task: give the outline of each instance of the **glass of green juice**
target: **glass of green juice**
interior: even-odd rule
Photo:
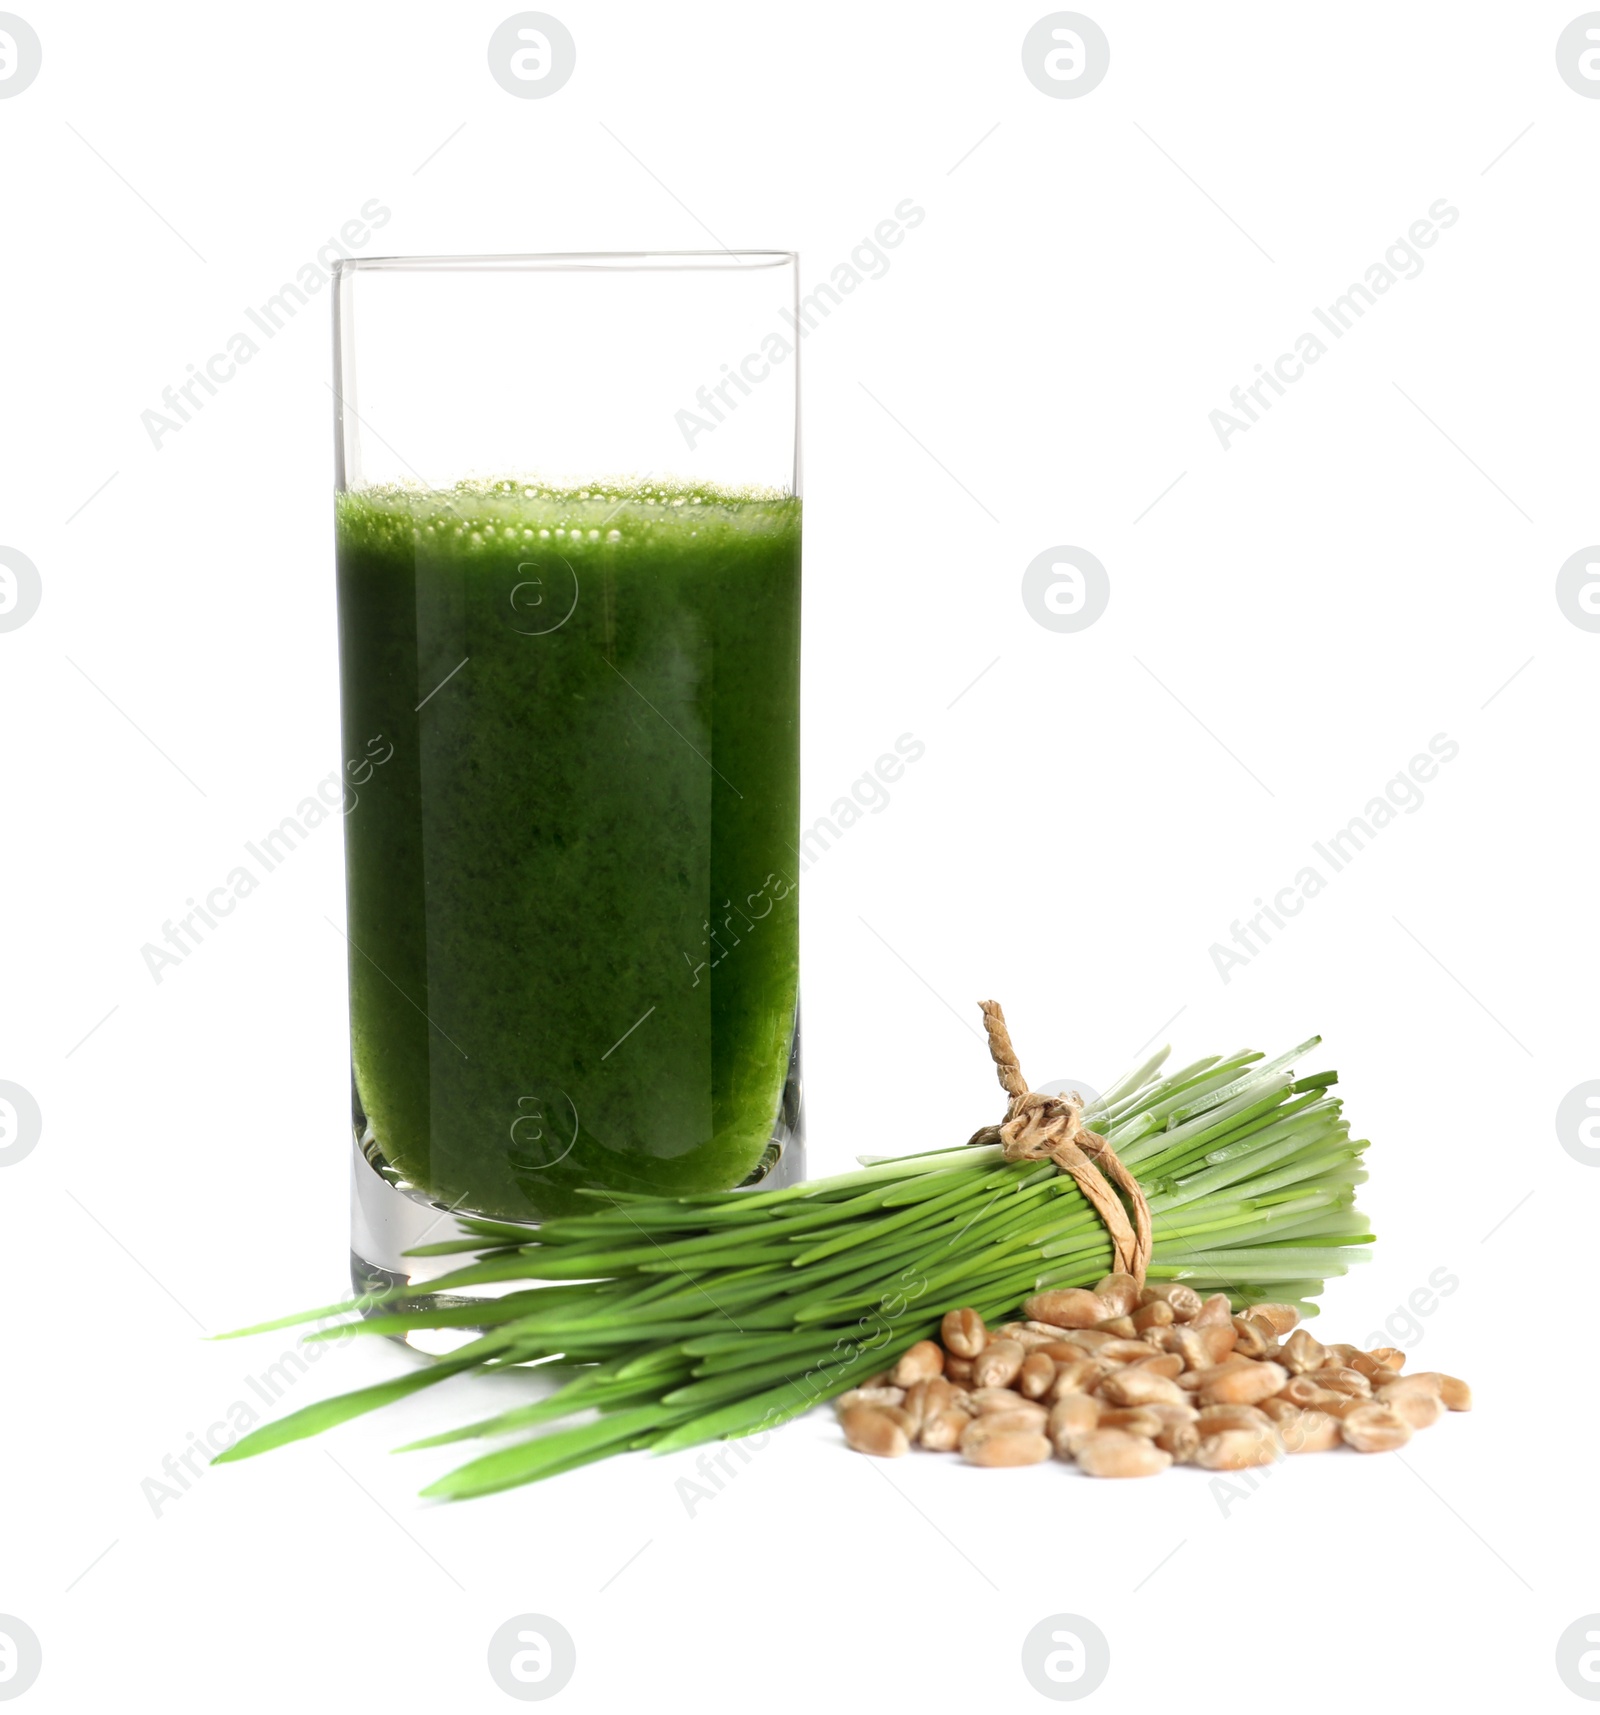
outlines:
[[[800,545],[797,261],[791,252],[703,253],[364,258],[339,263],[335,292],[336,521],[354,1142],[352,1272],[358,1292],[427,1282],[459,1259],[405,1254],[459,1236],[461,1216],[528,1224],[596,1207],[592,1192],[692,1195],[802,1178],[798,979]]]

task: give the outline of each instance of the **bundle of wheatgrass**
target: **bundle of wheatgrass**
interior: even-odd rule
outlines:
[[[502,1443],[422,1491],[458,1499],[524,1484],[630,1449],[670,1450],[769,1430],[883,1369],[914,1342],[933,1336],[950,1307],[971,1306],[987,1320],[1003,1319],[1036,1290],[1093,1284],[1114,1266],[1108,1229],[1073,1180],[1051,1160],[1007,1160],[1002,1145],[977,1141],[955,1149],[870,1162],[863,1170],[782,1190],[665,1198],[596,1192],[594,1214],[549,1220],[535,1231],[482,1220],[463,1221],[469,1237],[419,1248],[418,1255],[476,1252],[471,1263],[427,1284],[241,1330],[250,1334],[345,1314],[309,1339],[461,1328],[479,1330],[469,1343],[396,1379],[315,1404],[251,1432],[217,1460],[238,1460],[308,1436],[463,1372],[538,1365],[560,1385],[530,1403],[412,1445],[493,1439]],[[1161,1077],[1164,1048],[1083,1109],[1082,1121],[1109,1144],[1148,1196],[1153,1246],[1147,1277],[1227,1293],[1237,1308],[1266,1299],[1306,1304],[1371,1241],[1369,1222],[1352,1207],[1365,1140],[1351,1140],[1330,1071],[1297,1077],[1293,1067],[1320,1037],[1270,1061],[1251,1051],[1204,1059]],[[437,1303],[436,1295],[529,1282],[467,1306]]]

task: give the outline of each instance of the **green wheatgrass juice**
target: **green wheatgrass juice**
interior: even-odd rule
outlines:
[[[800,502],[792,496],[644,483],[565,490],[503,480],[441,491],[389,488],[346,493],[337,500],[338,594],[345,754],[360,757],[379,734],[394,754],[366,783],[345,822],[353,1079],[367,1149],[424,1194],[469,1213],[533,1220],[584,1206],[579,1187],[683,1194],[735,1187],[762,1162],[785,1084],[796,1017]]]

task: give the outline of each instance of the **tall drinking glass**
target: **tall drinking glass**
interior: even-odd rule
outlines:
[[[410,1258],[408,1247],[455,1237],[457,1215],[528,1224],[595,1205],[583,1190],[686,1194],[789,1183],[801,1174],[797,891],[800,581],[795,257],[787,252],[359,259],[340,263],[336,289],[337,547],[354,1134],[352,1272],[358,1291],[433,1278],[454,1260]]]

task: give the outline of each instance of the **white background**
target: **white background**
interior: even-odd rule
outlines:
[[[0,1073],[38,1098],[43,1141],[0,1175],[6,1372],[0,1602],[44,1641],[30,1708],[509,1708],[484,1666],[489,1635],[515,1613],[556,1616],[579,1650],[562,1708],[1044,1707],[1018,1661],[1023,1635],[1050,1613],[1085,1614],[1111,1641],[1103,1703],[1218,1709],[1265,1698],[1319,1711],[1425,1684],[1438,1699],[1566,1708],[1556,1638],[1600,1603],[1594,1572],[1593,1377],[1556,1355],[1587,1334],[1599,1175],[1557,1144],[1556,1103],[1596,1066],[1594,636],[1557,607],[1556,568],[1600,534],[1595,508],[1594,179],[1600,111],[1557,76],[1554,45],[1576,6],[1090,4],[1111,45],[1110,75],[1082,99],[1047,99],[1021,71],[1034,5],[552,4],[577,41],[577,74],[549,100],[513,100],[485,66],[501,5],[66,6],[16,0],[45,46],[38,82],[0,107],[4,230],[0,536],[41,570],[39,613],[0,641],[6,818]],[[1468,1376],[1480,1400],[1394,1457],[1297,1459],[1227,1514],[1197,1471],[1142,1485],[1095,1483],[1060,1465],[1000,1474],[925,1455],[886,1466],[846,1453],[826,1412],[787,1430],[691,1519],[673,1486],[693,1459],[613,1461],[526,1491],[447,1509],[414,1498],[450,1457],[387,1450],[504,1396],[458,1383],[331,1437],[205,1476],[156,1515],[142,1490],[288,1343],[203,1344],[199,1334],[339,1295],[345,1285],[347,1077],[340,833],[323,829],[158,987],[138,950],[338,765],[328,317],[315,303],[157,452],[139,419],[373,196],[391,252],[796,247],[811,286],[908,195],[928,218],[804,347],[807,514],[804,802],[811,821],[906,731],[927,755],[804,879],[806,1050],[812,1171],[845,1168],[857,1151],[957,1142],[999,1110],[973,1003],[1002,999],[1030,1074],[1105,1082],[1160,1030],[1187,1056],[1322,1034],[1369,1154],[1375,1258],[1329,1292],[1319,1334],[1363,1341],[1441,1269],[1460,1285],[1414,1325],[1412,1364]],[[1262,421],[1223,451],[1207,419],[1443,196],[1460,220]],[[1221,980],[1209,951],[1441,732],[1461,754],[1261,955]],[[1087,632],[1048,632],[1023,608],[1023,567],[1056,544],[1085,547],[1109,570],[1110,608]],[[294,1403],[401,1369],[378,1343],[325,1358]]]

